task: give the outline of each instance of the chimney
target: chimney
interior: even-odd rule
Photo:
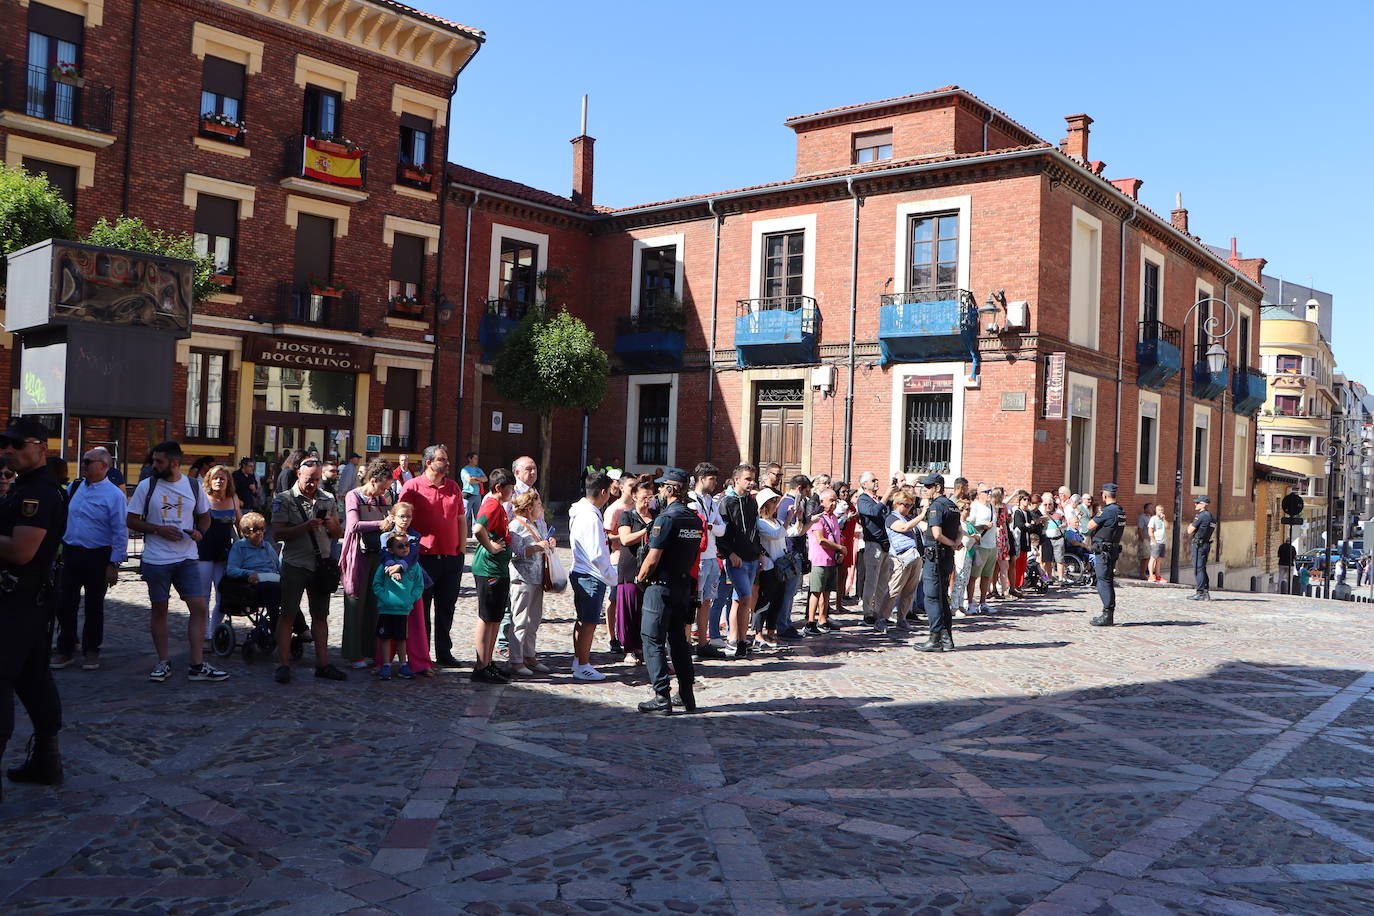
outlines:
[[[1177,192],[1175,207],[1170,214],[1171,222],[1172,226],[1185,234],[1189,234],[1189,228],[1188,211],[1183,208],[1181,192]]]
[[[1307,321],[1320,325],[1320,303],[1314,297],[1307,300],[1305,313]]]
[[[1085,164],[1088,160],[1088,150],[1089,126],[1094,120],[1087,115],[1082,113],[1065,117],[1068,127],[1068,135],[1062,143],[1061,148],[1067,155]]]
[[[1257,284],[1262,285],[1262,272],[1267,264],[1267,260],[1263,258],[1235,258],[1229,262],[1239,271]]]
[[[1088,163],[1087,164],[1090,171],[1095,175],[1102,178],[1106,165],[1105,161],[1095,160]]]
[[[1131,178],[1109,180],[1118,190],[1133,200],[1138,200],[1139,190],[1143,183],[1142,179]]]
[[[587,135],[587,112],[588,100],[585,94],[582,100],[581,133],[571,140],[573,147],[573,181],[571,198],[575,205],[591,208],[593,199],[594,147],[595,139]]]

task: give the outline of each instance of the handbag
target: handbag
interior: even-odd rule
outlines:
[[[774,575],[783,580],[789,579],[802,572],[802,566],[798,554],[785,552],[773,561]]]
[[[568,575],[556,551],[546,551],[544,555],[545,563],[545,591],[556,593],[561,593],[567,590],[569,581]]]

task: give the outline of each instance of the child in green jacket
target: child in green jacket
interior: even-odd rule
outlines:
[[[398,674],[402,679],[414,679],[414,674],[407,662],[406,645],[407,617],[424,591],[423,571],[419,564],[402,564],[411,551],[410,539],[403,534],[394,534],[386,540],[387,551],[400,567],[381,563],[374,576],[372,586],[377,602],[378,621],[377,636],[382,642],[382,656],[385,660],[378,673],[379,679],[388,680],[392,677],[392,657],[398,657],[400,662]]]

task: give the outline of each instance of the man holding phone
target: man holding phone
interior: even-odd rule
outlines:
[[[337,563],[332,559],[334,544],[342,535],[336,499],[321,487],[322,469],[318,461],[306,461],[298,470],[296,483],[288,492],[277,494],[272,503],[272,528],[276,538],[283,542],[281,585],[281,610],[276,623],[279,663],[274,676],[278,683],[290,683],[290,645],[295,621],[301,610],[302,597],[307,597],[316,659],[315,677],[323,679],[346,681],[346,674],[331,664],[328,657],[328,619],[330,600],[339,583]]]

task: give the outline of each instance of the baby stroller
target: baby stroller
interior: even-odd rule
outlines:
[[[1032,548],[1027,554],[1026,567],[1022,586],[1022,590],[1029,589],[1044,594],[1048,589],[1051,579],[1040,564],[1037,548]]]
[[[249,628],[242,642],[242,652],[245,662],[260,653],[269,657],[276,649],[275,624],[279,610],[275,602],[270,605],[263,601],[253,583],[245,579],[224,576],[219,583],[223,619],[212,635],[212,649],[217,656],[227,657],[233,654],[237,641],[237,634],[233,625],[233,617],[245,618]],[[292,659],[302,658],[304,650],[302,634],[303,621],[298,617],[290,645]]]

